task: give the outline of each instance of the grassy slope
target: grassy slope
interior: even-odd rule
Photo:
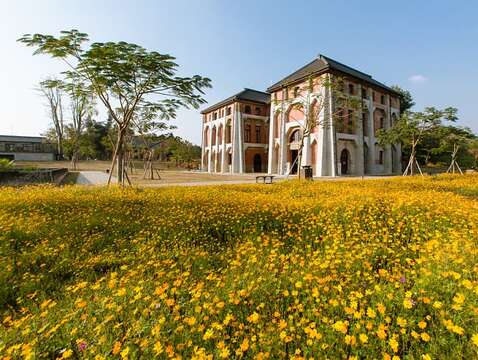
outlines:
[[[0,353],[51,358],[70,355],[77,357],[111,356],[135,358],[180,354],[186,358],[207,353],[217,357],[287,356],[380,357],[386,354],[417,358],[430,353],[432,357],[471,358],[478,354],[471,337],[478,332],[477,236],[478,232],[477,176],[405,180],[399,179],[358,182],[283,183],[272,186],[239,186],[163,189],[102,189],[33,187],[25,190],[6,189],[0,192],[0,267],[5,270],[0,275]]]

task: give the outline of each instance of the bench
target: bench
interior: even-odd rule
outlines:
[[[265,184],[272,184],[273,182],[274,176],[272,175],[259,175],[261,176],[256,176],[256,183],[257,183],[261,182],[258,180],[262,180],[262,183]]]

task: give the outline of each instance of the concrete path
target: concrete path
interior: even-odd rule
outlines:
[[[77,178],[76,183],[76,184],[85,185],[106,185],[108,181],[108,176],[110,175],[105,172],[97,171],[80,171]],[[113,175],[112,179],[112,183],[116,183],[116,179]]]

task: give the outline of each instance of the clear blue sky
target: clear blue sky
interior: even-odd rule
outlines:
[[[41,56],[31,57],[31,50],[14,41],[23,34],[35,32],[57,34],[60,30],[75,28],[88,33],[94,41],[125,41],[137,43],[149,49],[174,55],[181,66],[181,75],[198,74],[212,78],[213,88],[207,91],[206,98],[209,103],[214,103],[246,87],[262,90],[311,60],[319,53],[323,54],[370,74],[378,80],[390,85],[396,84],[411,91],[417,103],[416,110],[428,106],[456,106],[459,110],[460,124],[478,131],[478,115],[476,109],[478,101],[478,1],[387,1],[235,0],[160,0],[153,1],[87,0],[77,1],[49,0],[35,1],[0,0],[0,78],[2,82],[0,89],[0,134],[39,135],[50,125],[45,107],[33,89],[38,81],[61,71],[64,67],[55,60]],[[196,143],[200,142],[201,119],[198,110],[183,111],[178,114],[176,133]]]

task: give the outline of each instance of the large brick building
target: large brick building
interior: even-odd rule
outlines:
[[[320,54],[316,59],[268,88],[267,93],[247,89],[202,111],[203,119],[202,156],[202,169],[209,172],[226,173],[266,172],[280,175],[296,173],[301,166],[310,165],[314,176],[381,174],[397,173],[401,171],[401,149],[399,144],[382,146],[378,144],[376,136],[379,129],[389,128],[399,116],[399,94],[370,76]],[[340,93],[360,104],[352,109],[337,109],[335,98],[338,92],[329,85],[320,85],[333,78],[342,80]],[[301,135],[305,128],[306,113],[313,114],[315,109],[320,119],[309,135],[304,138],[301,156],[298,165]],[[338,121],[334,120],[339,111],[346,114]],[[327,99],[326,104],[319,107],[317,99]]]

